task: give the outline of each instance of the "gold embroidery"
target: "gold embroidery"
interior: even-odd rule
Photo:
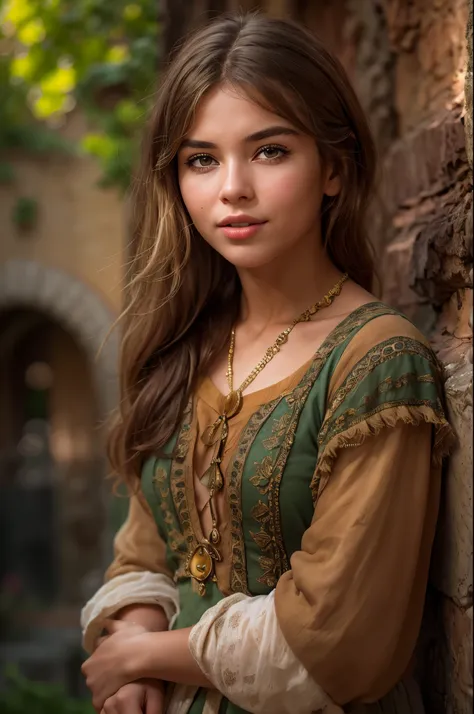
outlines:
[[[262,576],[258,578],[258,581],[271,588],[275,586],[277,580],[275,571],[277,559],[276,544],[272,534],[270,509],[268,505],[259,500],[255,506],[251,509],[251,515],[260,524],[260,530],[257,534],[250,530],[250,534],[254,541],[263,553],[259,558],[259,564],[263,572]]]
[[[337,391],[332,402],[327,411],[318,436],[319,457],[311,485],[314,503],[317,499],[320,486],[319,464],[326,447],[331,440],[365,421],[369,422],[371,418],[387,410],[399,407],[426,407],[434,410],[437,419],[443,412],[440,400],[436,397],[427,400],[411,398],[387,401],[382,404],[377,404],[380,395],[399,389],[413,382],[417,383],[438,384],[439,364],[431,349],[419,341],[408,337],[402,336],[387,340],[376,345],[358,362]],[[407,354],[419,357],[433,367],[433,372],[421,374],[414,372],[407,372],[394,379],[391,375],[378,383],[370,395],[363,395],[357,407],[350,407],[336,417],[337,410],[359,386],[363,381],[375,368],[401,354]],[[357,446],[363,439],[355,438],[340,447]]]
[[[262,425],[281,401],[282,395],[276,399],[264,405],[253,414],[244,428],[238,443],[235,455],[230,461],[227,469],[226,476],[231,517],[231,534],[232,548],[231,571],[231,588],[233,592],[241,592],[249,595],[245,551],[245,543],[243,531],[242,497],[241,490],[242,476],[249,451]]]
[[[360,446],[368,436],[378,434],[381,428],[394,426],[400,423],[417,424],[424,421],[433,425],[435,433],[433,452],[433,458],[435,463],[447,455],[456,441],[454,434],[446,418],[440,398],[434,398],[431,400],[411,399],[386,402],[369,412],[363,414],[331,435],[319,453],[318,460],[311,484],[312,497],[315,505],[320,493],[321,486],[326,484],[331,470],[331,464],[336,454],[338,449]],[[322,477],[324,472],[324,482]]]
[[[294,438],[299,417],[307,396],[309,389],[307,385],[297,390],[298,399],[292,394],[286,402],[290,401],[292,410],[277,420],[277,429],[279,436],[279,444],[273,443],[273,449],[283,441],[275,460],[271,455],[265,456],[263,460],[255,463],[256,473],[249,480],[258,490],[261,495],[267,497],[267,505],[260,499],[251,511],[251,515],[260,524],[260,530],[256,533],[250,530],[250,535],[262,552],[258,561],[263,573],[257,580],[268,587],[274,587],[282,573],[289,568],[288,557],[284,546],[281,528],[281,521],[279,497],[281,480]]]
[[[258,489],[262,495],[266,495],[269,485],[274,465],[274,459],[270,456],[265,456],[261,463],[255,462],[256,471],[254,476],[249,479],[250,483]]]
[[[237,679],[236,673],[226,668],[223,672],[223,680],[225,685],[230,688],[231,687],[236,683]]]
[[[183,415],[183,419],[180,431],[178,436],[174,453],[174,457],[171,462],[170,475],[170,482],[172,498],[181,528],[183,541],[187,553],[191,552],[197,544],[191,524],[188,501],[186,495],[186,483],[185,479],[186,467],[183,463],[188,453],[191,436],[191,422],[193,410],[192,400],[190,400]],[[175,580],[184,577],[184,573],[186,564],[186,556],[180,564],[180,568],[175,575]]]
[[[344,382],[337,391],[331,404],[326,413],[324,423],[318,435],[318,445],[323,444],[327,439],[327,434],[333,422],[332,417],[347,398],[359,385],[365,377],[369,374],[378,366],[393,358],[397,357],[400,353],[413,355],[421,357],[437,368],[436,359],[431,349],[417,340],[406,337],[400,337],[387,340],[375,346],[357,363]],[[338,417],[335,421],[339,421],[339,426],[345,423],[345,418]],[[352,416],[347,409],[346,414]],[[404,386],[401,382],[399,387]],[[353,412],[356,414],[358,410]]]
[[[272,436],[266,439],[262,443],[263,447],[267,450],[271,450],[275,448],[281,444],[281,440],[289,425],[291,414],[288,412],[283,415],[283,416],[276,420],[272,428]]]
[[[158,496],[159,506],[163,516],[163,520],[167,527],[166,536],[167,543],[170,549],[176,557],[178,564],[178,570],[180,570],[184,561],[186,553],[186,547],[183,535],[177,526],[176,518],[173,514],[172,507],[170,500],[170,490],[168,486],[168,475],[166,470],[162,467],[157,467],[152,478],[152,483],[155,490],[158,490]]]
[[[215,633],[217,637],[219,636],[225,624],[225,615],[222,615],[216,620],[215,625]]]
[[[241,619],[243,614],[239,611],[230,616],[229,623],[229,625],[231,629],[237,629],[240,624]]]
[[[363,306],[346,318],[325,341],[317,352],[310,366],[300,382],[291,392],[282,396],[290,410],[276,420],[271,437],[262,442],[267,451],[276,449],[281,443],[281,447],[275,458],[267,454],[261,462],[255,463],[256,471],[249,481],[259,490],[260,495],[267,498],[267,504],[261,500],[251,509],[251,515],[259,524],[260,528],[258,532],[250,531],[251,537],[262,552],[259,558],[259,564],[263,574],[257,580],[268,587],[274,587],[282,573],[289,569],[289,561],[284,544],[282,530],[279,497],[281,481],[295,435],[300,415],[310,391],[334,348],[342,343],[355,329],[360,327],[371,319],[380,315],[399,314],[380,303],[375,303],[368,306]]]

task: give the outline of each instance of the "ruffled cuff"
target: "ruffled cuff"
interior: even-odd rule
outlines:
[[[103,585],[87,603],[81,611],[81,625],[83,633],[83,647],[89,653],[93,651],[95,641],[102,631],[104,620],[111,617],[121,609],[129,605],[158,605],[162,607],[171,627],[179,611],[179,597],[177,589],[172,580],[166,575],[146,571],[144,572],[131,572],[114,577]]]
[[[189,640],[190,651],[203,673],[225,697],[240,707],[254,714],[310,714],[316,710],[325,710],[327,714],[343,714],[341,710],[312,678],[287,645],[277,621],[274,605],[274,591],[266,596],[249,597],[239,593],[226,598],[207,611],[192,629]]]

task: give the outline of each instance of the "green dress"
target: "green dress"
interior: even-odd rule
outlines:
[[[449,428],[444,415],[439,364],[424,338],[396,334],[374,345],[355,360],[336,389],[331,391],[331,381],[337,369],[342,369],[347,348],[363,328],[382,316],[402,316],[381,303],[373,302],[354,311],[331,332],[291,389],[286,389],[256,407],[241,426],[225,470],[229,552],[225,554],[229,575],[224,589],[219,582],[208,582],[205,595],[201,596],[185,572],[186,555],[198,544],[192,470],[192,453],[197,435],[193,423],[196,399],[191,399],[179,429],[167,448],[174,458],[150,458],[143,468],[142,489],[166,546],[168,566],[179,589],[180,611],[173,628],[183,628],[195,625],[206,610],[233,591],[251,595],[264,595],[273,590],[282,574],[289,570],[291,554],[300,549],[303,534],[311,526],[322,478],[328,478],[339,447],[358,442],[377,429],[372,425],[391,425],[383,417],[404,408],[434,425],[437,445],[441,444]],[[202,714],[206,691],[200,690],[191,708],[191,714]],[[218,712],[240,714],[245,711],[224,698]]]

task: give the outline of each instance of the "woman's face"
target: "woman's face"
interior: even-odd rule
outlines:
[[[199,105],[194,123],[179,151],[178,158],[179,185],[184,202],[197,230],[210,245],[237,268],[246,269],[259,268],[281,257],[302,241],[309,246],[320,240],[320,210],[323,194],[334,195],[339,192],[339,179],[323,168],[314,139],[300,132],[287,121],[222,85],[211,91]]]

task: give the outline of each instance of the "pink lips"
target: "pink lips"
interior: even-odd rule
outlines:
[[[227,226],[221,227],[222,231],[227,238],[234,240],[243,240],[251,237],[257,233],[266,223],[257,223],[255,224],[250,224],[249,226],[241,227],[237,227]]]
[[[244,240],[253,236],[265,225],[266,221],[260,221],[254,217],[243,214],[239,215],[229,216],[222,220],[218,225],[226,237],[232,240]],[[250,224],[246,226],[230,225],[233,224],[238,224],[241,223],[247,223]]]

